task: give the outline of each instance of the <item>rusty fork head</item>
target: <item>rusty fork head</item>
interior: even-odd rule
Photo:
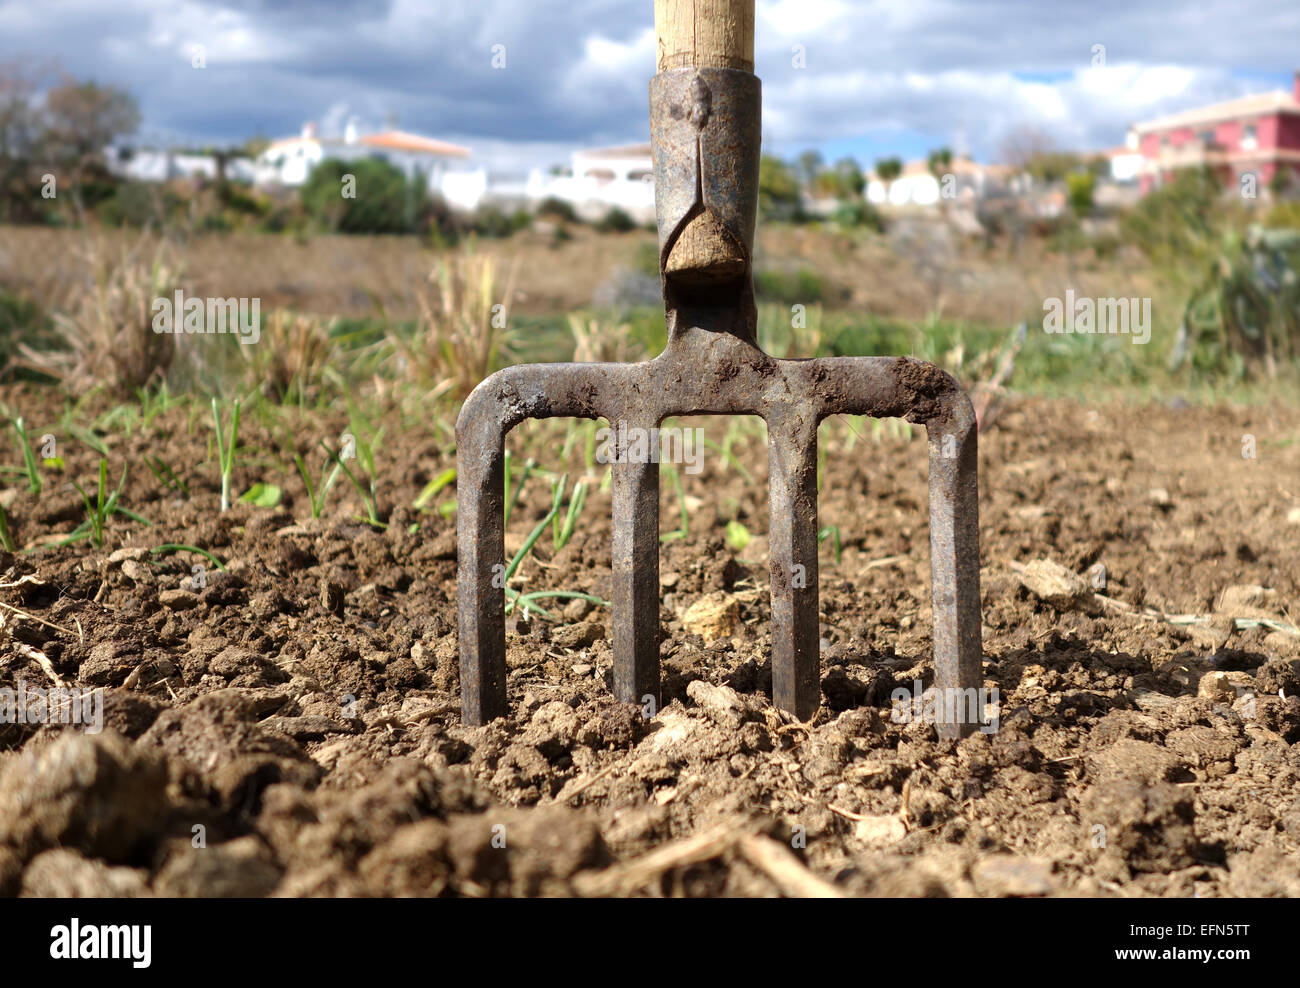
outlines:
[[[524,419],[561,416],[608,420],[611,424],[614,691],[618,698],[655,712],[660,706],[658,456],[631,455],[623,436],[650,433],[670,416],[754,414],[766,420],[769,438],[773,698],[776,704],[803,720],[812,717],[820,703],[817,484],[817,424],[837,413],[905,418],[925,425],[928,433],[935,682],[945,700],[934,713],[941,737],[964,737],[983,723],[974,698],[982,683],[978,543],[977,430],[970,399],[953,379],[934,365],[909,358],[872,357],[777,360],[757,346],[752,264],[758,193],[761,87],[753,73],[725,68],[680,68],[659,73],[651,82],[651,127],[662,282],[669,333],[663,353],[640,363],[539,364],[510,367],[490,376],[467,398],[457,422],[458,498],[458,609],[463,715],[468,724],[482,724],[507,712],[504,607],[503,451],[505,434]]]

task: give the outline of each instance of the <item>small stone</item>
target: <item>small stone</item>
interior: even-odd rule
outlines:
[[[1275,590],[1256,585],[1243,585],[1228,586],[1221,593],[1215,608],[1217,613],[1235,618],[1253,619],[1268,618],[1277,618],[1279,609],[1278,596]]]
[[[1232,618],[1219,615],[1213,618],[1208,624],[1196,624],[1188,626],[1187,631],[1193,643],[1212,652],[1217,652],[1227,643],[1235,629],[1235,625]]]
[[[1272,631],[1263,639],[1262,646],[1265,651],[1276,656],[1286,658],[1300,658],[1300,636],[1281,631]]]
[[[88,657],[80,665],[78,671],[78,679],[85,684],[99,687],[120,685],[141,662],[141,655],[131,649],[129,643],[118,640],[99,642],[92,647]]]
[[[575,676],[587,676],[592,672],[593,666],[587,663],[580,663],[572,666],[571,670]]]
[[[344,609],[345,589],[341,584],[322,576],[319,586],[319,599],[323,608],[338,617],[342,617]]]
[[[1236,697],[1236,689],[1226,673],[1221,671],[1211,671],[1202,676],[1198,685],[1198,696],[1217,702],[1226,702],[1231,703]]]
[[[190,591],[182,589],[163,590],[158,596],[159,604],[173,611],[181,611],[190,609],[198,605],[198,597]]]
[[[1062,609],[1071,607],[1091,596],[1091,589],[1086,578],[1051,560],[1041,558],[1015,570],[1021,584],[1033,594],[1051,605]]]
[[[590,601],[580,597],[571,599],[565,606],[562,613],[566,621],[573,623],[581,622],[588,614],[591,610],[593,606]]]
[[[256,836],[244,836],[213,847],[198,848],[179,844],[154,878],[154,889],[157,894],[168,897],[255,898],[269,895],[279,882],[282,872],[267,849]]]
[[[153,582],[153,574],[148,566],[133,559],[128,559],[122,562],[121,569],[122,573],[136,584],[147,584]]]
[[[421,642],[415,642],[410,649],[410,657],[415,666],[419,669],[423,669],[428,668],[431,663],[431,657]]]
[[[723,592],[707,594],[693,603],[682,616],[683,627],[687,633],[700,635],[706,643],[731,637],[739,625],[739,604],[735,598]]]
[[[142,559],[148,554],[148,550],[142,547],[124,547],[114,551],[108,557],[106,562],[110,565],[116,565],[121,564],[127,561],[137,561]]]
[[[880,816],[868,816],[857,821],[854,832],[856,839],[872,847],[885,847],[901,841],[906,835],[906,827],[899,815],[891,814]]]
[[[590,621],[581,624],[562,626],[553,629],[550,634],[551,642],[561,648],[572,650],[586,648],[605,637],[605,627],[597,621]]]
[[[55,848],[37,855],[28,865],[22,877],[22,893],[25,897],[60,898],[117,898],[146,896],[150,894],[147,884],[148,872],[141,869],[108,866],[103,861],[87,859],[73,849]]]
[[[1035,859],[1012,855],[998,854],[978,862],[972,870],[972,877],[977,889],[985,895],[1001,897],[1016,896],[1041,896],[1050,894],[1056,889],[1049,865]]]
[[[733,729],[739,727],[749,716],[748,710],[736,690],[726,686],[714,686],[701,680],[695,680],[688,685],[686,693],[711,719],[720,726]]]

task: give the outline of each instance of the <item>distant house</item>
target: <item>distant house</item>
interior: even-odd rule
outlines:
[[[1139,138],[1135,130],[1130,129],[1124,145],[1108,149],[1101,153],[1109,162],[1109,177],[1112,182],[1126,184],[1138,182],[1141,177],[1145,160],[1139,146]]]
[[[1141,157],[1140,183],[1143,194],[1170,180],[1178,170],[1193,167],[1207,167],[1222,176],[1226,184],[1240,185],[1244,175],[1254,175],[1260,192],[1264,191],[1280,168],[1300,172],[1300,72],[1296,73],[1293,92],[1276,91],[1192,109],[1134,125],[1133,130]]]
[[[107,149],[105,158],[109,172],[128,181],[149,182],[165,182],[177,179],[198,178],[213,180],[217,177],[219,167],[216,155],[183,153],[160,149],[120,146]],[[228,157],[225,166],[225,177],[232,181],[252,182],[254,172],[253,162],[243,157]]]
[[[960,203],[971,203],[1003,193],[1011,170],[999,166],[979,164],[967,157],[956,157],[937,176],[933,173],[927,160],[918,160],[907,163],[898,177],[888,184],[873,171],[867,177],[866,196],[875,205],[910,206],[934,206],[944,198]]]
[[[439,191],[445,178],[453,169],[449,166],[470,156],[470,149],[406,132],[393,130],[361,135],[351,123],[342,138],[326,138],[318,136],[315,125],[308,123],[298,137],[273,141],[258,157],[255,164],[255,181],[257,185],[295,187],[304,184],[314,167],[322,161],[331,158],[347,161],[369,158],[386,161],[411,178],[422,176],[431,189]]]
[[[527,197],[532,200],[558,198],[571,204],[579,215],[589,219],[598,219],[614,207],[624,210],[638,222],[650,222],[655,216],[654,178],[651,148],[649,143],[578,151],[571,155],[571,170],[569,174],[545,175],[538,171],[533,172],[527,184]]]

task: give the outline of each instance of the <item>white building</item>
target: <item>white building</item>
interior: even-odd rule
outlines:
[[[109,171],[118,177],[132,181],[160,183],[177,179],[198,178],[213,180],[217,177],[218,163],[215,155],[182,153],[150,148],[117,147],[106,149],[105,158]],[[254,164],[246,157],[231,157],[226,160],[226,178],[233,181],[253,181]]]
[[[1145,159],[1139,148],[1139,139],[1136,129],[1130,129],[1126,137],[1126,142],[1124,146],[1112,149],[1106,152],[1110,162],[1110,178],[1117,183],[1137,182],[1141,176]]]
[[[1003,192],[1007,183],[1007,169],[993,165],[982,165],[964,157],[956,157],[935,176],[927,160],[918,160],[907,163],[898,177],[887,184],[873,171],[867,177],[866,197],[869,201],[878,206],[888,204],[895,207],[918,206],[934,206],[944,198],[960,203],[971,203]]]
[[[573,152],[571,159],[571,174],[557,176],[547,175],[534,170],[527,184],[527,197],[533,201],[555,198],[568,202],[583,219],[597,220],[614,208],[623,209],[638,223],[646,223],[655,219],[654,178],[650,144],[642,144]]]
[[[396,130],[359,135],[354,124],[349,124],[342,138],[324,138],[317,135],[315,125],[308,123],[298,137],[273,141],[258,157],[255,164],[255,184],[296,187],[304,184],[314,167],[322,161],[331,158],[347,161],[370,158],[386,161],[411,178],[423,176],[432,190],[440,191],[447,176],[457,172],[456,164],[471,155],[468,148]]]

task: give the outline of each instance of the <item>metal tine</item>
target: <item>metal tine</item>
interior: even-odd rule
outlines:
[[[980,595],[978,512],[978,429],[973,414],[963,420],[928,426],[934,674],[943,702],[938,705],[936,727],[941,738],[960,738],[973,734],[984,722],[984,710],[965,708],[979,701],[978,689],[983,682]]]
[[[619,700],[645,706],[649,697],[651,715],[659,710],[661,700],[659,646],[659,467],[657,462],[627,462],[625,456],[612,464],[612,642],[614,657],[614,693]]]
[[[457,526],[458,530],[457,590],[463,719],[469,724],[483,724],[507,713],[504,605],[504,437],[499,424],[480,416],[463,417],[458,426]]]
[[[769,461],[771,628],[772,691],[775,704],[803,720],[811,719],[820,705],[818,548],[817,423],[812,415],[794,410],[769,422]]]

